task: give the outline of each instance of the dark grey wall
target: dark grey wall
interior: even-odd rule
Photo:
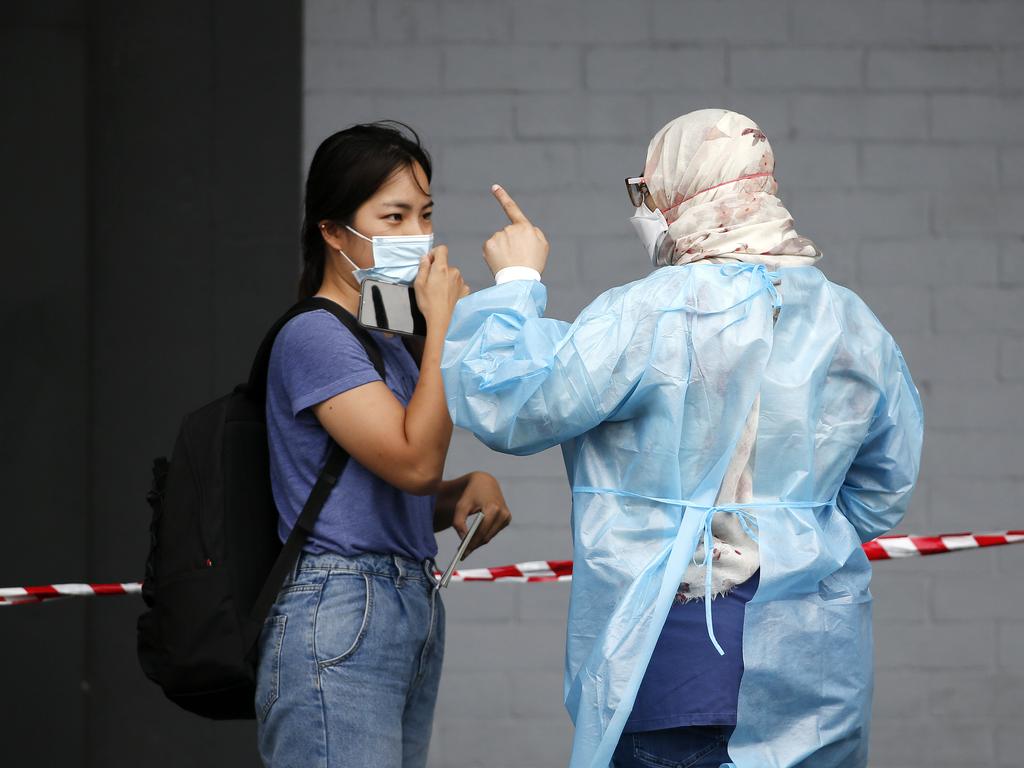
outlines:
[[[151,457],[168,452],[181,415],[240,381],[266,324],[292,299],[297,274],[301,171],[301,6],[296,3],[253,4],[232,0],[178,3],[68,2],[5,3],[0,12],[0,235],[5,273],[0,285],[0,326],[5,365],[0,413],[0,484],[4,488],[0,564],[0,586],[79,580],[114,581],[140,579],[147,544],[148,508],[145,501]],[[0,764],[43,766],[221,766],[258,764],[251,723],[208,723],[178,711],[141,674],[135,656],[135,622],[142,602],[129,596],[0,609],[0,721],[6,738],[0,739]]]
[[[88,464],[90,410],[88,261],[89,257],[86,124],[87,48],[81,29],[81,15],[72,7],[36,18],[16,19],[5,5],[0,33],[0,239],[4,276],[0,283],[0,336],[3,352],[0,417],[0,479],[3,527],[0,536],[0,584],[6,586],[75,579],[86,573],[90,484]],[[76,764],[84,743],[84,703],[81,688],[86,666],[86,606],[72,603],[45,610],[0,608],[0,714],[4,734],[17,734],[17,742],[0,738],[0,764]],[[48,721],[61,723],[56,735],[43,724]]]

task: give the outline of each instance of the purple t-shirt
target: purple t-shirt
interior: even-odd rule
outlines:
[[[266,411],[272,491],[279,514],[279,534],[283,542],[293,527],[327,457],[331,439],[309,407],[346,391],[380,379],[362,345],[336,317],[323,309],[293,317],[281,330],[274,343],[269,362]],[[385,482],[350,457],[343,473],[321,511],[305,549],[315,553],[332,552],[347,556],[369,553],[395,554],[418,560],[436,557],[437,547],[433,529],[434,497],[408,494]],[[405,406],[412,396],[419,375],[416,365],[399,337],[370,331],[382,354],[389,388]]]

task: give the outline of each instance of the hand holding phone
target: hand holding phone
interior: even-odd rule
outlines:
[[[365,327],[402,335],[422,337],[426,335],[426,320],[417,304],[414,287],[408,284],[391,283],[367,277],[362,283],[358,316],[359,323]]]
[[[466,534],[462,539],[458,549],[450,563],[441,578],[439,584],[440,587],[447,587],[457,565],[462,559],[470,542],[485,517],[482,512],[477,512],[472,515],[473,519],[469,525]]]

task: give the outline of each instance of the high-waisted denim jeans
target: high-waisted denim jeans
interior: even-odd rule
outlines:
[[[370,554],[353,557],[304,553],[282,588],[260,636],[256,699],[258,746],[267,768],[423,768],[426,762],[444,650],[444,608],[432,573],[433,561],[420,562],[392,555]]]

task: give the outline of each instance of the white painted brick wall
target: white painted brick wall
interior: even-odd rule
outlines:
[[[479,243],[503,222],[486,189],[494,181],[505,183],[552,241],[549,313],[568,320],[601,290],[645,275],[645,260],[629,228],[621,178],[641,171],[647,140],[665,121],[692,109],[726,105],[758,120],[776,146],[781,193],[803,230],[826,251],[821,266],[833,279],[858,291],[897,336],[925,399],[928,425],[922,481],[903,530],[924,532],[1024,528],[1024,55],[1024,2],[912,0],[533,0],[307,0],[303,154],[308,159],[322,137],[353,122],[397,117],[420,129],[436,160],[437,230],[474,287],[487,283]],[[872,767],[1024,766],[1024,548],[879,564],[875,576],[877,669]],[[465,584],[448,590],[448,648],[430,764],[433,768],[543,768],[566,764],[572,729],[559,701],[568,587]],[[450,472],[483,466],[501,477],[516,518],[513,527],[469,560],[477,565],[569,556],[568,495],[558,451],[521,459],[493,455],[461,431],[453,441]],[[454,543],[450,534],[440,544],[446,558]]]

